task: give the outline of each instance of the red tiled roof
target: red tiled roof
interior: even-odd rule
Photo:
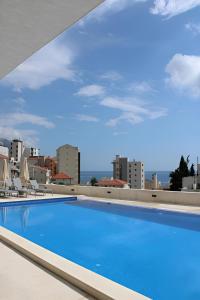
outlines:
[[[8,159],[8,157],[4,155],[0,154],[0,158],[1,160],[6,159]]]
[[[127,182],[122,180],[116,179],[104,179],[100,180],[97,184],[98,186],[117,187],[123,187],[126,183],[127,185]]]
[[[59,173],[53,176],[52,177],[53,180],[58,179],[72,179],[74,178],[65,173],[61,172],[62,173]]]

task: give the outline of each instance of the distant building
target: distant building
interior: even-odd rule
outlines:
[[[113,177],[114,179],[118,179],[126,181],[128,180],[128,175],[127,171],[128,165],[128,158],[124,157],[120,157],[119,155],[116,155],[116,157],[114,161],[112,162],[113,164]]]
[[[96,185],[100,187],[107,187],[122,188],[129,188],[129,187],[126,181],[125,181],[118,179],[102,179],[101,181],[100,179]]]
[[[130,187],[136,189],[144,189],[145,185],[145,184],[144,163],[139,161],[129,161],[127,157],[121,157],[117,154],[116,157],[114,161],[113,162],[113,178],[115,179],[119,179],[125,181],[127,181]]]
[[[157,177],[157,173],[153,173],[155,174],[152,174],[152,179],[150,180],[146,179],[145,182],[145,189],[157,190],[162,188],[161,187],[161,186],[159,182]]]
[[[36,165],[30,165],[28,166],[29,170],[29,175],[30,179],[37,180],[38,183],[43,184],[48,184],[50,179],[51,173],[50,175],[50,170],[49,170],[46,168],[41,167]]]
[[[71,185],[73,178],[67,174],[62,172],[57,174],[56,173],[53,177],[52,175],[51,181],[55,184],[67,185]]]
[[[24,150],[24,153],[23,153],[25,157],[29,157],[30,156],[32,157],[36,157],[40,155],[40,149],[33,147],[29,147],[31,148],[26,147]]]
[[[43,169],[45,166],[45,156],[29,156],[27,159],[29,165],[33,165],[42,167]]]
[[[10,151],[10,156],[11,160],[17,163],[20,162],[21,158],[23,154],[24,148],[23,141],[16,139],[14,139],[13,141],[12,139]]]
[[[8,147],[3,147],[5,146],[0,145],[0,155],[6,156],[8,159],[9,155],[9,151]]]
[[[51,172],[51,176],[54,176],[57,172],[57,162],[55,158],[50,157],[46,157],[45,160],[45,167],[49,169]]]
[[[128,182],[131,188],[138,189],[144,189],[145,187],[145,180],[144,167],[144,163],[139,161],[131,161],[133,162],[128,162]]]
[[[62,146],[57,149],[57,172],[60,173],[65,173],[69,175],[69,176],[73,178],[72,180],[72,184],[80,184],[80,153],[78,147],[75,147],[67,144]]]

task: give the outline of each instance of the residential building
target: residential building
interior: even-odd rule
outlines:
[[[19,163],[23,154],[24,148],[23,141],[22,141],[18,139],[14,139],[13,141],[12,139],[10,151],[10,156],[11,160],[12,160],[17,163]]]
[[[55,184],[67,185],[71,185],[73,178],[67,174],[63,172],[56,174],[55,175],[51,177],[51,181]]]
[[[28,162],[28,164],[42,167],[43,169],[45,166],[45,156],[29,156],[27,160]]]
[[[126,181],[128,180],[127,174],[128,175],[127,171],[128,165],[128,158],[126,157],[121,157],[118,155],[116,155],[116,157],[114,161],[112,162],[113,166],[113,177],[114,179],[118,179]]]
[[[138,189],[144,189],[145,185],[144,165],[144,163],[139,161],[138,161],[131,161],[133,162],[128,162],[128,182],[131,188]]]
[[[72,177],[72,184],[80,184],[80,153],[78,147],[75,147],[67,144],[62,146],[57,149],[57,172],[60,173],[65,173]]]
[[[45,167],[49,169],[51,172],[51,176],[52,176],[56,175],[57,171],[57,162],[55,158],[50,157],[46,157],[45,160]]]
[[[101,179],[101,181],[100,179],[96,185],[100,187],[106,187],[121,188],[129,188],[129,187],[126,181],[125,181],[118,179]]]
[[[33,147],[29,147],[31,148],[26,147],[24,150],[24,156],[29,157],[29,156],[34,157],[36,157],[40,155],[40,149]]]
[[[46,168],[35,165],[30,165],[28,166],[29,170],[29,175],[30,179],[34,179],[37,180],[38,183],[43,184],[48,184],[50,179],[51,173],[50,175],[50,170],[49,170]]]
[[[139,161],[129,161],[127,157],[121,157],[117,154],[116,157],[114,161],[113,162],[113,178],[123,180],[127,182],[131,188],[138,189],[144,189],[145,185],[144,165],[144,163]]]

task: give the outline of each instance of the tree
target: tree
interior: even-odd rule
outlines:
[[[98,182],[96,178],[97,177],[92,177],[90,181],[91,186],[95,186]]]
[[[194,164],[192,164],[190,170],[190,176],[195,176],[195,173]]]
[[[185,160],[183,156],[181,156],[180,163],[179,162],[179,167],[174,171],[170,173],[170,190],[174,191],[178,191],[181,190],[182,186],[182,178],[190,176],[190,172],[188,168],[189,160],[189,155],[186,160]]]

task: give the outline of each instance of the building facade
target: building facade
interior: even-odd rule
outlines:
[[[113,166],[113,177],[114,179],[118,179],[126,181],[128,180],[128,175],[127,171],[128,165],[128,158],[124,157],[120,157],[119,155],[116,155],[116,157],[114,161],[112,162]]]
[[[130,188],[137,189],[144,189],[145,187],[145,180],[144,167],[144,163],[139,161],[129,161],[127,157],[121,157],[117,154],[115,160],[111,163],[113,163],[113,178],[115,179],[119,179],[128,182]]]
[[[144,167],[144,163],[139,161],[131,161],[133,162],[128,162],[128,182],[131,188],[136,189],[144,189],[145,187],[145,182]]]
[[[75,147],[67,144],[62,146],[57,149],[57,172],[60,173],[65,173],[69,175],[69,176],[73,178],[72,180],[72,184],[80,184],[80,153],[78,147]]]
[[[45,156],[29,156],[27,160],[28,162],[28,164],[42,167],[43,169],[45,166]]]
[[[57,171],[57,162],[55,158],[50,157],[46,157],[45,160],[45,167],[49,169],[51,172],[51,176],[52,176],[56,175]]]
[[[24,150],[24,157],[25,155],[28,159],[29,156],[34,157],[36,157],[40,155],[40,149],[33,147],[29,147],[31,148],[26,147]]]
[[[39,184],[47,184],[49,183],[51,174],[50,175],[50,170],[49,170],[46,168],[45,168],[38,166],[34,165],[30,165],[28,166],[29,170],[29,175],[30,179],[36,180]]]
[[[24,148],[23,141],[17,139],[13,139],[15,140],[12,140],[11,144],[10,153],[10,159],[17,163],[19,163],[23,154],[24,150]]]

